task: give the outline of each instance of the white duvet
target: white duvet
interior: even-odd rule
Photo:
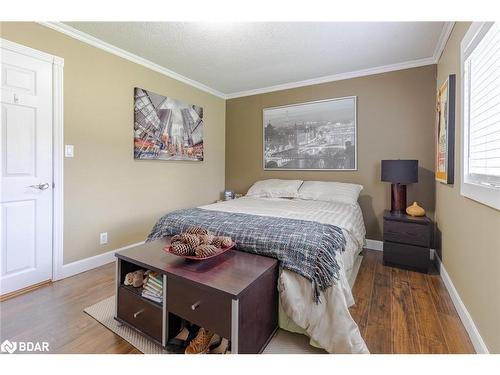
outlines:
[[[334,225],[342,229],[347,242],[345,252],[337,256],[337,261],[341,267],[340,280],[321,294],[321,303],[317,304],[313,303],[313,291],[310,281],[295,273],[287,270],[281,272],[278,282],[281,306],[286,314],[294,323],[300,327],[318,344],[327,351],[331,353],[369,353],[356,324],[350,314],[348,308],[353,305],[354,301],[348,281],[347,275],[352,269],[355,259],[364,243],[365,229],[361,211],[359,205],[353,205],[321,201],[292,199],[242,197],[238,199],[199,207],[204,209],[228,212],[236,212],[257,215],[316,221],[321,223]]]

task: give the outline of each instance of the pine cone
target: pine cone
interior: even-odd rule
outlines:
[[[212,245],[211,245],[204,244],[200,245],[196,248],[195,253],[197,257],[206,257],[212,255],[213,255],[217,252],[217,248],[216,247]]]
[[[199,236],[200,242],[201,244],[210,245],[211,245],[213,241],[215,238],[215,236],[211,234],[204,234]]]
[[[186,244],[179,241],[172,243],[172,252],[175,254],[183,256],[188,256],[193,255],[193,252],[189,245]]]
[[[216,236],[212,242],[211,244],[219,248],[223,247],[222,246],[222,237],[220,236]]]
[[[194,234],[184,233],[181,236],[181,241],[190,247],[190,248],[193,252],[200,243],[201,242],[198,236]]]
[[[185,232],[191,234],[195,234],[200,235],[209,234],[209,232],[207,229],[200,227],[191,227]]]
[[[182,240],[182,236],[179,234],[175,235],[171,238],[171,243],[179,241],[183,242]]]
[[[233,243],[231,237],[226,236],[222,236],[220,242],[221,240],[221,246],[224,247],[228,247],[232,245]]]

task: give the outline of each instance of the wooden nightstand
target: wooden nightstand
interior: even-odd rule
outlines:
[[[384,264],[391,265],[403,268],[407,268],[427,273],[431,264],[430,257],[430,251],[432,236],[432,220],[427,217],[412,217],[405,214],[393,214],[389,211],[384,212],[383,256]]]

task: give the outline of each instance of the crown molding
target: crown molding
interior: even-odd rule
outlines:
[[[437,64],[442,53],[445,47],[454,26],[455,22],[445,22],[433,54],[431,57],[376,67],[326,76],[300,81],[271,86],[262,88],[231,93],[226,95],[226,99],[230,99],[289,89],[330,82],[372,75],[429,65]]]
[[[229,99],[260,94],[277,91],[325,83],[354,78],[401,70],[435,64],[435,59],[432,57],[404,62],[365,69],[331,75],[300,81],[288,83],[250,90],[227,94],[225,98]]]
[[[40,24],[69,36],[83,42],[138,64],[174,79],[211,94],[223,99],[230,99],[284,90],[342,80],[390,72],[429,65],[437,64],[454,26],[455,22],[445,22],[441,33],[432,56],[425,58],[370,68],[354,71],[319,77],[311,79],[276,85],[226,94],[212,88],[175,72],[146,59],[119,48],[63,23],[59,22],[37,22]]]
[[[444,49],[453,29],[455,22],[445,22],[440,36],[436,45],[435,52],[434,50],[433,57],[434,59],[436,64],[438,63]]]
[[[203,91],[223,99],[226,99],[226,95],[201,83],[184,76],[144,58],[124,50],[78,30],[61,22],[37,22],[40,24],[78,40],[130,61],[143,66],[147,68],[184,83]]]

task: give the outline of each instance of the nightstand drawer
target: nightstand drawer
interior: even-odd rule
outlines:
[[[426,248],[415,246],[389,242],[384,242],[383,247],[383,257],[384,263],[388,263],[396,265],[400,265],[416,269],[427,272],[430,265],[430,252],[429,248]]]
[[[232,298],[214,290],[195,283],[189,282],[176,278],[169,278],[167,281],[167,307],[168,311],[195,324],[217,333],[222,336],[227,338],[231,338],[231,318]]]
[[[396,242],[406,244],[426,247],[430,247],[430,226],[428,225],[417,224],[390,220],[384,220],[384,241]]]
[[[159,342],[162,342],[162,308],[152,303],[145,301],[139,296],[127,290],[123,287],[118,287],[118,306],[117,317],[128,323],[137,329],[153,338]]]

